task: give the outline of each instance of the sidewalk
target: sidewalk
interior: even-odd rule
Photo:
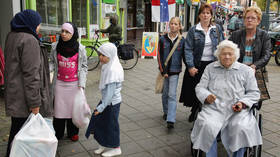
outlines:
[[[125,72],[125,81],[123,84],[122,95],[123,101],[121,105],[121,109],[119,121],[121,130],[121,139],[122,157],[191,157],[190,146],[190,131],[192,124],[187,122],[187,117],[190,113],[189,108],[182,107],[182,104],[178,104],[176,121],[174,130],[168,131],[166,124],[162,119],[161,95],[154,94],[154,86],[157,73],[157,64],[156,60],[150,59],[140,59],[137,65],[134,69]],[[271,100],[265,102],[261,110],[263,117],[263,146],[262,157],[280,157],[280,96],[280,67],[274,63],[274,57],[268,67],[269,75],[269,88]],[[77,142],[73,142],[67,139],[60,140],[56,157],[88,157],[99,156],[92,153],[98,147],[92,136],[88,140],[84,136],[85,130],[80,130],[80,140]],[[98,103],[101,96],[98,90],[98,82],[100,73],[100,69],[89,72],[86,93],[88,101],[92,108]],[[10,120],[4,116],[3,100],[1,98],[0,103],[0,135],[1,139],[0,146],[0,157],[4,156],[7,142],[2,140],[7,138],[7,134],[9,130]],[[180,93],[183,73],[180,76],[177,96]],[[220,152],[224,153],[221,148]]]

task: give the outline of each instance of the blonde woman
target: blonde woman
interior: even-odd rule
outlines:
[[[172,129],[170,128],[174,128],[174,125],[176,117],[177,100],[176,96],[176,92],[178,83],[179,73],[181,72],[182,66],[182,61],[183,57],[186,57],[186,54],[184,50],[184,46],[185,42],[184,38],[178,37],[181,36],[180,29],[181,31],[181,22],[179,18],[177,17],[172,17],[169,23],[170,31],[166,34],[160,37],[159,42],[159,47],[158,62],[161,73],[165,78],[163,89],[162,100],[163,110],[164,114],[163,115],[163,119],[167,121],[167,128]],[[171,58],[168,62],[167,66],[163,65],[166,59],[177,40],[180,40],[178,45]]]

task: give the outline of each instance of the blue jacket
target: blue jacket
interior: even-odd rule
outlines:
[[[202,57],[203,52],[205,43],[205,33],[201,30],[197,30],[196,27],[198,25],[196,25],[189,29],[186,39],[185,50],[187,56],[186,59],[187,67],[189,68],[196,67],[200,66],[200,62]],[[214,55],[214,53],[218,44],[218,34],[220,35],[220,41],[224,40],[224,36],[220,26],[216,25],[216,26],[220,33],[216,33],[216,28],[213,28],[213,26],[210,30],[210,36],[212,43],[212,51]]]
[[[172,42],[168,37],[168,35],[167,34],[160,37],[159,41],[158,50],[159,48],[158,58],[158,62],[160,70],[162,74],[176,73],[180,73],[182,68],[182,59],[185,61],[186,54],[184,50],[185,48],[185,40],[182,36],[182,38],[174,53],[173,54],[166,67],[165,68],[164,63],[168,56],[171,50],[178,39],[178,37],[174,40],[173,44]]]

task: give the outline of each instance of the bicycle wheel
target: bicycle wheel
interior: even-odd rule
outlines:
[[[93,47],[89,46],[86,47],[87,54],[88,58],[87,56],[88,71],[91,71],[97,68],[99,64],[100,61],[99,60],[97,53],[95,52]]]
[[[133,49],[133,58],[128,60],[119,59],[121,64],[122,64],[123,69],[126,70],[133,69],[131,68],[135,67],[138,61],[139,55],[137,50],[135,49]]]

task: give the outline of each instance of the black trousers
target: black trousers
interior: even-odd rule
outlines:
[[[66,122],[67,132],[67,136],[71,138],[72,136],[77,135],[78,135],[79,131],[79,128],[78,128],[73,124],[72,119],[64,119],[56,118],[54,117],[53,121],[53,125],[56,133],[55,136],[56,136],[58,140],[59,139],[63,138],[65,130],[65,124]]]
[[[11,126],[9,138],[8,143],[6,155],[6,157],[9,157],[11,148],[11,144],[15,136],[19,131],[27,119],[28,118],[19,118],[11,117]]]

